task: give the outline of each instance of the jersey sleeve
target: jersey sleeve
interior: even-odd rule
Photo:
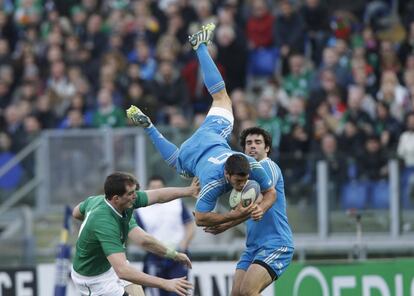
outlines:
[[[134,204],[134,208],[146,207],[148,204],[148,196],[146,192],[142,191],[137,191],[136,194],[136,198]]]
[[[265,170],[260,163],[255,160],[254,158],[250,157],[248,157],[248,158],[250,165],[250,175],[249,179],[255,180],[255,181],[259,183],[262,192],[267,190],[274,186],[273,182],[267,174]]]
[[[259,162],[262,166],[266,172],[267,175],[269,176],[273,183],[273,185],[274,187],[277,183],[279,179],[280,175],[276,166],[274,162],[267,158]]]
[[[209,212],[213,211],[216,205],[218,197],[224,193],[225,179],[213,179],[202,186],[195,208],[197,212]]]
[[[79,208],[80,213],[84,216],[85,215],[88,208],[88,206],[93,197],[93,196],[89,197],[87,199],[80,203]]]
[[[101,217],[103,218],[96,219],[94,227],[94,232],[97,239],[100,243],[103,251],[106,257],[112,254],[117,253],[125,252],[125,249],[121,241],[121,234],[118,226],[113,220],[109,219],[105,219],[105,217]]]

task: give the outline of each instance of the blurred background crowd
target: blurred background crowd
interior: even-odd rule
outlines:
[[[273,135],[273,159],[280,164],[292,196],[308,195],[315,180],[315,163],[321,159],[327,160],[333,190],[340,192],[343,185],[355,179],[378,183],[388,178],[387,162],[392,156],[401,159],[402,181],[407,187],[414,173],[414,1],[377,0],[371,1],[295,0],[158,0],[0,0],[0,165],[11,158],[46,129],[115,128],[129,126],[124,110],[132,104],[139,106],[157,126],[165,125],[182,130],[191,130],[201,123],[211,103],[211,99],[204,87],[196,58],[187,41],[188,35],[197,31],[202,24],[213,22],[217,25],[214,42],[209,49],[223,75],[229,95],[234,103],[235,121],[233,147],[238,149],[237,136],[246,126],[261,125]],[[30,168],[16,167],[13,176],[30,173]],[[11,178],[2,178],[3,188],[16,186]],[[405,206],[411,206],[411,191],[406,189]]]

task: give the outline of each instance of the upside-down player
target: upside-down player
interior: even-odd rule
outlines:
[[[213,99],[212,105],[205,120],[198,130],[178,148],[162,136],[144,113],[134,106],[127,110],[127,115],[135,124],[145,128],[146,132],[165,161],[171,166],[175,168],[181,176],[196,176],[200,179],[201,190],[197,202],[195,212],[195,219],[198,226],[212,226],[242,218],[251,217],[255,220],[260,220],[265,212],[271,207],[276,198],[276,191],[272,185],[272,181],[267,175],[262,166],[253,158],[241,153],[231,150],[227,140],[231,133],[234,120],[231,101],[226,91],[224,82],[216,66],[208,53],[207,46],[212,37],[215,26],[210,24],[205,26],[198,32],[189,38],[190,43],[196,52],[204,79],[204,83]],[[233,188],[240,192],[248,179],[253,179],[260,184],[263,199],[260,204],[252,204],[245,208],[238,206],[236,210],[221,214],[213,212],[219,197]]]

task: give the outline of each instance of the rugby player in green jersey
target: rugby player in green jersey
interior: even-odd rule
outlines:
[[[164,203],[185,196],[197,197],[199,190],[198,180],[194,180],[190,186],[181,188],[175,187],[144,191],[139,191],[139,185],[135,177],[128,173],[116,172],[106,178],[104,186],[105,195],[91,196],[76,206],[73,211],[73,217],[84,222],[80,227],[72,269],[71,276],[75,284],[83,295],[118,296],[137,296],[124,287],[131,284],[155,287],[169,291],[181,296],[188,295],[188,290],[192,288],[192,284],[183,277],[169,280],[148,275],[136,269],[129,264],[126,258],[126,242],[128,237],[134,242],[142,245],[145,249],[158,255],[175,259],[191,268],[191,262],[185,254],[166,247],[154,238],[138,227],[135,221],[131,217],[135,208],[144,207],[156,203]]]

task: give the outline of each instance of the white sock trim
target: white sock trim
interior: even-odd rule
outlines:
[[[230,121],[231,125],[233,125],[234,121],[234,117],[232,113],[228,110],[224,108],[220,107],[211,107],[207,115],[208,116],[214,115],[223,117],[228,120]]]

